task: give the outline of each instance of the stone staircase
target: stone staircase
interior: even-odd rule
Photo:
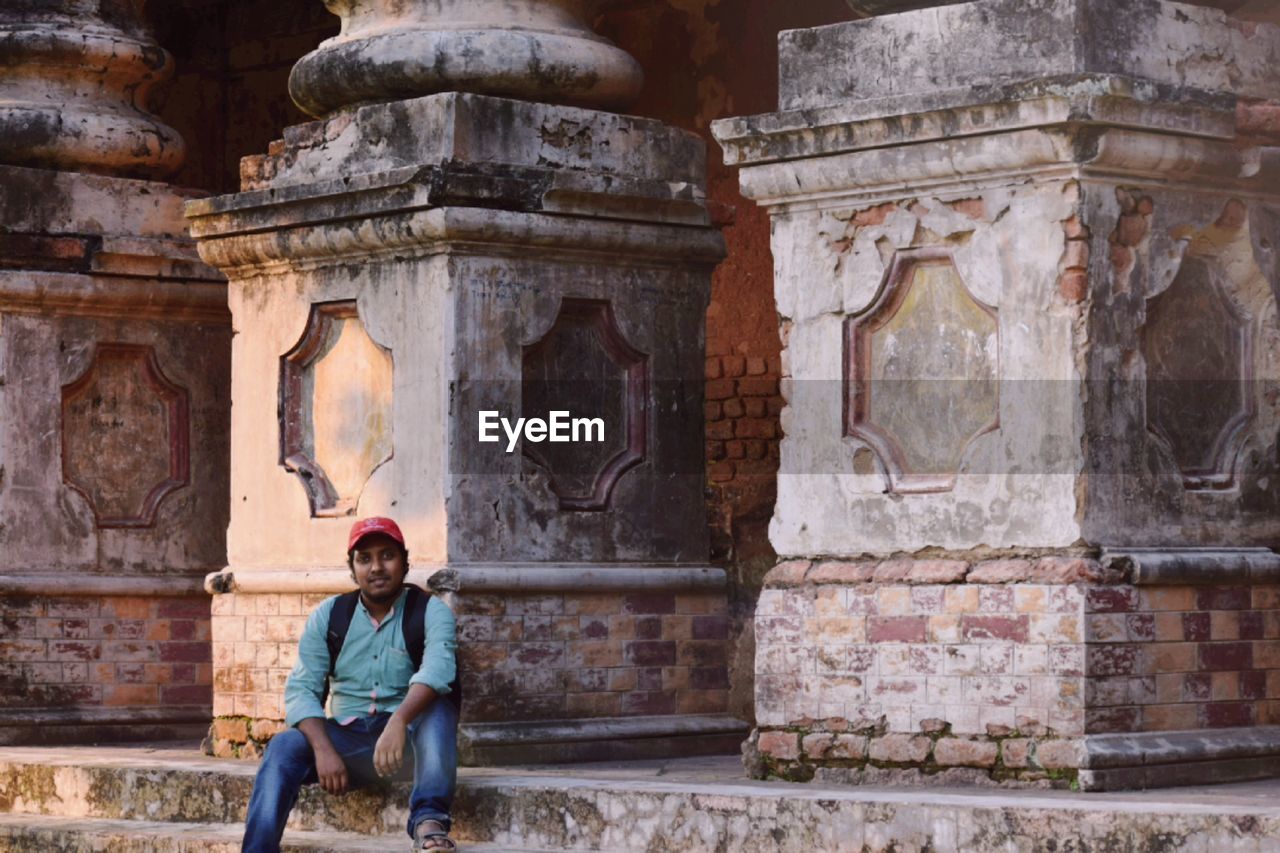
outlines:
[[[1094,796],[1061,791],[941,788],[861,788],[746,781],[734,756],[551,767],[463,769],[455,815],[455,834],[464,850],[777,851],[1154,851],[1200,850],[1261,852],[1280,849],[1280,782]],[[236,852],[255,764],[202,756],[191,743],[128,747],[0,747],[0,851]],[[363,851],[408,849],[403,829],[407,788],[332,797],[313,787],[303,792],[286,836],[286,851]]]

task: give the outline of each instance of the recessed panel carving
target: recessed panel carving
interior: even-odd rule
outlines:
[[[1148,428],[1167,444],[1182,473],[1186,487],[1194,489],[1230,487],[1235,458],[1254,407],[1247,380],[1251,372],[1249,323],[1225,292],[1220,266],[1208,258],[1186,256],[1170,287],[1149,301],[1142,344],[1147,372],[1146,397]]]
[[[524,455],[547,471],[551,489],[558,496],[561,508],[573,510],[601,510],[607,508],[612,490],[623,473],[645,459],[648,399],[648,356],[630,345],[617,327],[610,304],[601,301],[565,299],[554,323],[541,339],[525,348],[523,357],[522,416],[547,419],[552,411],[568,412],[572,417],[603,420],[603,441],[523,442]],[[578,438],[586,437],[585,427]]]
[[[370,338],[359,316],[354,301],[314,304],[306,329],[299,341],[281,360],[281,464],[298,476],[308,495],[313,517],[350,515],[355,512],[359,496],[372,473],[392,455],[392,360],[390,354]]]
[[[965,285],[946,250],[924,249],[901,252],[894,260],[875,303],[864,313],[846,324],[846,435],[858,438],[878,452],[888,474],[892,490],[900,492],[942,491],[952,487],[966,449],[977,436],[998,428],[998,329],[995,310],[976,299]]]
[[[153,347],[133,344],[100,343],[88,368],[79,378],[62,388],[62,461],[64,482],[87,497],[99,528],[152,527],[160,502],[170,492],[189,483],[189,408],[187,391],[168,380],[161,371]]]

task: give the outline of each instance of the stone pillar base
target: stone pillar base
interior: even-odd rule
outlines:
[[[728,716],[728,622],[723,571],[707,566],[491,566],[457,566],[462,585],[453,605],[457,614],[460,677],[463,694],[461,758],[467,764],[591,761],[734,753],[748,732],[747,724]],[[283,728],[283,684],[296,659],[297,642],[309,612],[328,596],[352,588],[346,568],[306,571],[239,570],[214,574],[205,580],[213,598],[214,720],[207,750],[220,756],[258,757],[266,741]],[[438,567],[415,567],[409,580],[425,586]]]
[[[1261,549],[1224,552],[1194,550],[1103,554],[1101,559],[1068,554],[1023,555],[1000,559],[898,559],[858,562],[784,562],[769,574],[756,616],[758,729],[751,737],[748,764],[755,775],[861,783],[974,781],[1100,789],[1201,783],[1258,777],[1275,745],[1269,725],[1280,720],[1280,581],[1275,554]]]

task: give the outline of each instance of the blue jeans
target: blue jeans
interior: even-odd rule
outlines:
[[[304,734],[294,727],[272,737],[259,768],[248,807],[242,851],[257,853],[277,853],[288,817],[302,785],[318,783],[313,751]],[[449,814],[456,782],[457,755],[456,740],[458,713],[453,703],[441,698],[432,702],[408,727],[408,742],[413,752],[413,783],[407,832],[412,836],[415,825],[424,820],[437,820],[448,830],[451,825]],[[328,736],[347,767],[350,789],[380,783],[372,760],[376,743],[391,716],[385,713],[357,719],[345,727],[330,719],[325,721]]]

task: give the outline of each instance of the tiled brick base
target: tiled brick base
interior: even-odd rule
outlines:
[[[198,597],[172,597],[94,596],[78,597],[14,596],[0,597],[0,710],[49,708],[63,711],[73,708],[148,707],[172,708],[208,706],[211,702],[210,625],[210,601],[203,594]]]
[[[933,773],[949,767],[978,767],[997,779],[1062,780],[1078,763],[1080,739],[1095,734],[1246,726],[1280,721],[1280,587],[1135,587],[1091,561],[1056,557],[1036,560],[898,560],[862,563],[784,563],[771,572],[756,612],[757,772],[806,779],[822,766],[850,769],[917,767]]]
[[[464,698],[463,721],[472,723],[658,715],[723,713],[727,707],[727,614],[724,594],[660,592],[529,595],[464,594],[458,597],[459,660]],[[296,644],[308,612],[328,595],[230,593],[214,597],[214,722],[209,748],[217,754],[253,757],[283,721],[283,686],[296,657]]]

